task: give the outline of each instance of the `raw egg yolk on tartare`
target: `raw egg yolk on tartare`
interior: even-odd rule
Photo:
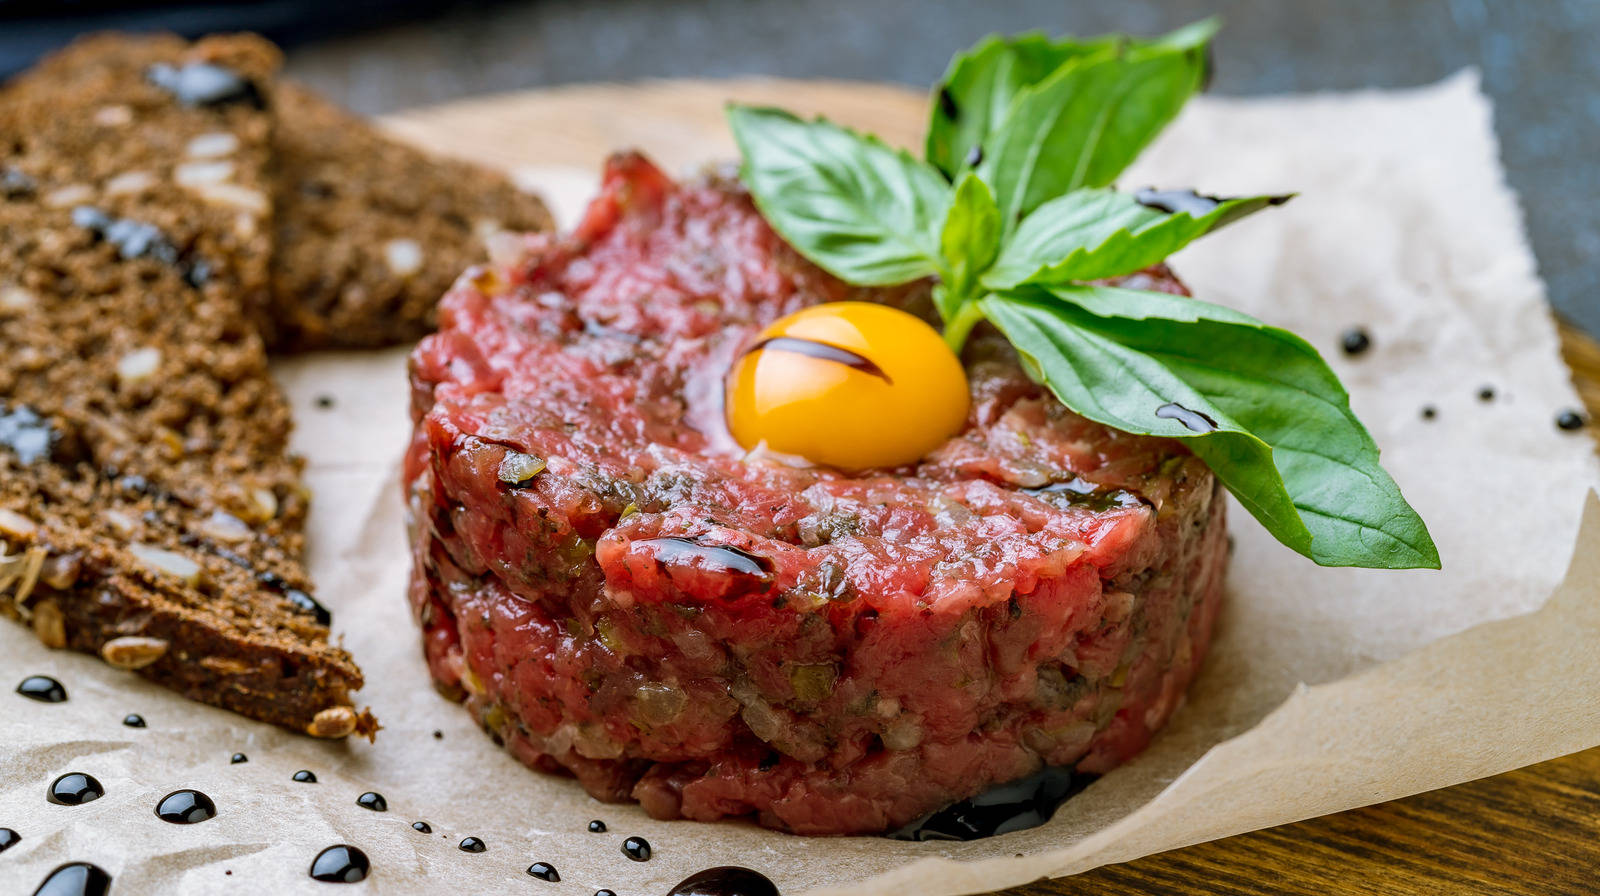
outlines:
[[[811,307],[782,318],[766,328],[732,368],[727,389],[727,420],[734,438],[748,450],[764,444],[769,451],[802,457],[812,462],[848,470],[901,466],[919,460],[959,431],[966,421],[970,399],[965,370],[936,330],[914,315],[888,306],[865,302],[834,302]]]

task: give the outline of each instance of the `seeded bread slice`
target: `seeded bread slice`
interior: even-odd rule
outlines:
[[[254,317],[265,307],[274,230],[269,178],[272,120],[267,105],[279,55],[269,43],[251,37],[223,37],[189,45],[175,38],[92,38],[63,52],[0,94],[0,429],[0,612],[27,622],[46,644],[91,652],[191,698],[322,737],[373,732],[377,723],[352,703],[363,677],[347,653],[329,643],[328,613],[314,601],[301,559],[307,499],[299,461],[288,453],[289,411],[269,372]]]
[[[275,90],[278,238],[272,269],[273,312],[261,326],[273,350],[374,347],[416,341],[433,329],[435,304],[462,270],[485,259],[485,241],[498,232],[550,231],[554,222],[538,197],[518,189],[503,175],[459,161],[434,157],[388,138],[366,122],[293,83],[284,82]]]

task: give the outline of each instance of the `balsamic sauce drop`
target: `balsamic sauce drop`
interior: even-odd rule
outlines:
[[[298,770],[292,776],[292,780],[301,783],[317,783],[317,778],[315,774],[308,770]]]
[[[331,612],[323,605],[309,594],[299,589],[289,588],[283,592],[284,597],[299,611],[313,617],[319,625],[327,626],[331,624]]]
[[[248,758],[247,755],[241,752],[236,752],[230,759],[230,764],[239,764],[248,762]]]
[[[603,833],[607,831],[607,825],[602,821],[597,819],[589,822],[587,828],[590,833]]]
[[[68,698],[66,690],[58,680],[48,676],[34,675],[23,679],[16,689],[16,693],[33,700],[48,703],[64,703]]]
[[[381,794],[374,792],[367,792],[362,794],[357,798],[356,803],[359,806],[377,812],[386,812],[388,807],[386,800]]]
[[[626,839],[621,847],[623,854],[633,861],[646,862],[651,858],[652,849],[648,841],[641,837],[634,836]]]
[[[146,728],[147,724],[144,718],[138,714],[127,714],[122,721],[122,724],[127,727],[136,728]]]
[[[0,828],[0,853],[19,843],[21,839],[20,835],[15,830],[8,828]]]
[[[984,793],[939,810],[889,835],[895,839],[919,841],[962,841],[983,838],[1039,826],[1047,822],[1059,806],[1091,783],[1098,776],[1075,773],[1068,768],[1048,767],[1030,776],[992,788]]]
[[[882,368],[870,359],[853,351],[815,340],[792,337],[774,337],[758,341],[745,352],[747,356],[761,350],[791,353],[833,362],[879,378],[892,385],[892,379]]]
[[[461,851],[471,853],[482,853],[486,851],[487,847],[485,842],[479,838],[474,836],[469,836],[461,840],[458,847]]]
[[[34,892],[33,896],[105,896],[109,892],[112,879],[107,872],[95,865],[85,862],[72,862],[59,866],[53,870]]]
[[[1355,356],[1366,352],[1372,345],[1370,336],[1364,328],[1357,326],[1346,330],[1341,337],[1341,347],[1347,355]]]
[[[424,821],[417,821],[412,824],[412,828],[416,831],[425,834],[431,834],[432,830],[431,825]]]
[[[777,887],[770,879],[751,869],[734,866],[722,866],[701,871],[681,881],[666,896],[780,896]]]
[[[173,792],[164,797],[155,808],[155,813],[161,820],[175,824],[194,824],[206,821],[215,817],[217,813],[216,806],[209,796],[199,791],[190,788]]]
[[[1575,431],[1581,429],[1585,424],[1585,419],[1578,411],[1568,409],[1562,412],[1556,417],[1556,424],[1561,430],[1568,431]]]
[[[667,536],[635,542],[657,546],[657,558],[665,564],[680,559],[700,559],[712,568],[720,568],[729,572],[740,573],[764,579],[770,574],[770,561],[736,547],[724,545],[703,545],[693,538],[677,536]]]
[[[1496,391],[1493,386],[1485,385],[1480,388],[1477,394],[1478,399],[1482,402],[1489,402],[1493,401],[1496,395]]]
[[[66,806],[76,806],[91,802],[104,796],[105,790],[99,781],[92,776],[82,773],[70,772],[60,776],[53,781],[47,792],[47,798],[50,803]]]
[[[1176,420],[1191,431],[1201,433],[1214,432],[1217,428],[1216,421],[1204,413],[1187,408],[1174,402],[1170,402],[1157,408],[1154,415],[1159,418]]]
[[[536,862],[527,869],[527,874],[541,880],[548,882],[559,882],[561,878],[556,868],[548,863],[542,862]]]
[[[356,883],[366,879],[370,871],[370,860],[364,852],[355,846],[341,844],[326,848],[314,859],[308,874],[315,880],[332,883]]]
[[[1421,408],[1420,415],[1423,420],[1431,421],[1436,418],[1438,411],[1433,405],[1428,405]]]

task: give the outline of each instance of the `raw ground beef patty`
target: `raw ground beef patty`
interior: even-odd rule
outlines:
[[[1176,708],[1203,658],[1220,599],[1227,552],[1221,493],[1210,471],[1176,442],[1117,433],[1072,415],[1024,375],[1003,341],[980,333],[965,353],[974,401],[965,430],[915,467],[847,474],[745,455],[723,426],[722,377],[763,326],[806,305],[850,298],[925,308],[927,286],[871,293],[845,285],[804,261],[769,229],[736,183],[721,177],[679,186],[638,155],[612,158],[600,193],[573,235],[500,246],[496,266],[468,271],[442,303],[440,328],[411,357],[416,432],[405,466],[415,566],[410,595],[434,680],[523,761],[541,770],[570,772],[599,800],[638,800],[653,817],[704,819],[752,815],[763,825],[811,835],[881,832],[1049,764],[1103,773],[1139,752]],[[1164,269],[1152,269],[1137,285],[1183,292]]]

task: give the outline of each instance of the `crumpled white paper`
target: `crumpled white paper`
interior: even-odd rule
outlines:
[[[1236,507],[1228,603],[1210,659],[1186,706],[1145,755],[1094,784],[1042,828],[966,844],[796,838],[740,824],[655,823],[633,807],[598,805],[571,782],[529,772],[500,751],[430,685],[402,593],[407,570],[395,465],[408,433],[403,351],[316,357],[282,363],[317,499],[312,521],[313,570],[345,642],[368,674],[363,694],[386,726],[376,745],[315,742],[183,700],[90,658],[45,650],[21,626],[0,625],[0,654],[10,678],[53,673],[71,690],[69,703],[45,706],[0,692],[0,822],[24,838],[0,857],[0,891],[25,893],[59,862],[89,859],[115,875],[114,893],[317,893],[328,887],[306,877],[313,856],[331,843],[356,843],[372,857],[374,872],[355,892],[417,894],[498,892],[660,894],[693,870],[733,863],[763,870],[788,894],[953,894],[979,892],[1460,782],[1600,744],[1600,502],[1579,537],[1579,519],[1597,471],[1588,436],[1556,431],[1553,414],[1576,404],[1512,196],[1502,182],[1486,104],[1471,73],[1420,90],[1247,100],[1199,99],[1137,166],[1124,185],[1193,186],[1218,193],[1300,191],[1297,201],[1239,224],[1176,257],[1174,265],[1200,295],[1299,331],[1326,353],[1351,390],[1355,407],[1384,449],[1384,461],[1435,533],[1444,571],[1322,570],[1279,546]],[[727,94],[837,111],[841,119],[913,140],[922,98],[889,88],[762,82],[589,88],[484,100],[406,116],[393,125],[409,138],[503,164],[550,193],[569,222],[609,148],[638,144],[679,167],[731,154],[716,106]],[[178,787],[198,787],[217,801],[217,819],[176,827],[153,816],[156,800]],[[66,771],[90,772],[107,785],[106,798],[72,809],[45,803],[47,781]],[[1353,360],[1337,351],[1339,332],[1356,323],[1373,333],[1374,349]],[[645,835],[656,849],[650,863],[629,862],[618,849],[627,835]],[[563,882],[548,885],[523,873],[534,860],[555,864]],[[356,795],[373,788],[388,797],[387,814],[356,807]],[[485,839],[488,852],[468,855],[455,846],[467,834]],[[320,784],[291,783],[297,768],[315,770]],[[142,731],[119,724],[133,710],[149,721]],[[1558,591],[1576,537],[1579,563]],[[609,833],[588,834],[588,819],[606,819]]]

